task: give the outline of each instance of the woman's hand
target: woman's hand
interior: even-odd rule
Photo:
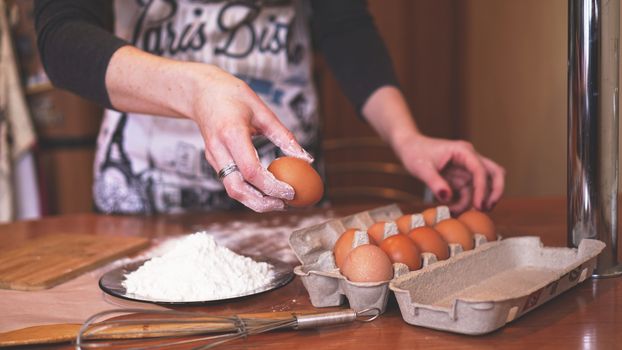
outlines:
[[[312,163],[313,158],[299,145],[292,135],[246,83],[213,65],[176,61],[152,55],[130,46],[126,46],[114,52],[106,73],[106,87],[113,105],[118,110],[148,114],[194,119],[199,128],[205,144],[205,156],[216,172],[234,163],[240,169],[224,177],[223,184],[229,196],[256,211],[262,212],[285,209],[284,201],[294,198],[294,189],[287,184],[277,180],[261,164],[250,137],[262,133],[287,155],[300,158]]]
[[[205,143],[205,155],[209,163],[217,170],[221,169],[230,164],[236,164],[240,170],[225,177],[223,182],[229,196],[239,201],[255,211],[261,212],[284,209],[284,200],[291,200],[295,196],[292,186],[278,180],[260,164],[256,151],[251,141],[251,136],[261,134],[267,137],[287,155],[302,158],[309,162],[313,161],[312,157],[298,144],[290,131],[285,128],[271,110],[267,107],[247,84],[233,76],[213,66],[202,65],[197,70],[203,70],[205,77],[199,80],[194,101],[192,117],[199,127]]]
[[[467,142],[426,137],[419,132],[405,100],[399,89],[391,86],[380,87],[369,97],[362,110],[363,114],[385,141],[389,143],[410,173],[421,180],[431,189],[435,196],[441,203],[449,205],[451,211],[455,213],[461,212],[472,206],[480,210],[491,210],[501,198],[504,189],[505,171],[501,166],[481,155]]]
[[[463,141],[458,141],[432,138],[420,135],[406,143],[397,151],[403,163],[408,170],[427,185],[441,203],[447,204],[452,212],[459,213],[471,207],[481,210],[492,210],[503,194],[505,179],[505,170],[493,161],[479,154],[470,143]]]

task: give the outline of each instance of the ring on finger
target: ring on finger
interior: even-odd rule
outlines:
[[[230,163],[219,171],[218,174],[218,179],[222,181],[225,177],[234,172],[239,170],[238,166],[234,163]]]

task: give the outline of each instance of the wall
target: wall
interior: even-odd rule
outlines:
[[[566,134],[567,22],[567,0],[527,0],[519,1],[503,0],[472,0],[458,2],[462,18],[459,31],[460,73],[460,99],[461,119],[465,121],[462,136],[471,140],[481,152],[502,164],[507,170],[507,195],[558,195],[566,193]]]
[[[456,123],[456,107],[452,102],[455,98],[456,91],[454,81],[456,65],[455,56],[456,27],[454,17],[454,1],[448,0],[425,1],[399,0],[388,1],[370,0],[369,7],[378,28],[389,50],[400,84],[421,129],[429,135],[449,137],[457,134]],[[373,131],[358,117],[349,102],[342,94],[340,89],[328,69],[323,63],[320,56],[318,60],[318,87],[322,98],[324,133],[328,138],[353,135],[374,135]]]

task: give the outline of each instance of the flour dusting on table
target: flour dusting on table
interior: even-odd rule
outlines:
[[[267,218],[257,221],[235,221],[224,223],[214,223],[206,225],[195,225],[191,230],[196,231],[204,231],[212,235],[219,244],[230,248],[241,254],[248,255],[258,255],[265,256],[294,265],[298,264],[298,260],[289,245],[289,236],[296,230],[325,222],[335,216],[335,212],[329,211],[321,214],[311,215],[293,215],[286,217],[277,217]]]
[[[181,302],[215,300],[236,296],[255,290],[271,282],[273,275],[272,266],[264,262],[257,262],[248,257],[239,255],[228,249],[217,244],[213,237],[203,232],[199,232],[178,240],[171,250],[158,257],[152,258],[135,271],[126,275],[126,280],[122,283],[128,293],[163,301]]]

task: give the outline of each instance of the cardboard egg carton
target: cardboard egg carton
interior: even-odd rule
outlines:
[[[385,311],[389,294],[388,281],[359,283],[349,281],[341,274],[336,266],[332,249],[339,237],[347,228],[354,228],[364,230],[375,222],[380,220],[391,221],[402,215],[400,210],[396,205],[392,205],[330,221],[310,227],[294,231],[290,237],[289,243],[302,265],[295,267],[294,273],[300,277],[310,296],[312,305],[316,307],[328,307],[342,305],[347,297],[351,308],[357,311],[374,308]]]
[[[385,311],[389,293],[389,281],[379,282],[351,282],[341,275],[336,265],[332,251],[336,241],[343,232],[350,228],[366,231],[368,227],[379,221],[393,221],[404,215],[397,205],[393,204],[388,206],[378,208],[342,218],[331,220],[321,224],[297,230],[290,235],[289,243],[302,265],[296,267],[293,272],[301,277],[303,284],[309,293],[312,305],[316,307],[328,307],[342,305],[347,297],[351,308],[357,311],[373,308]],[[437,222],[450,217],[449,208],[440,205],[437,209]],[[431,253],[422,253],[422,267],[437,262],[436,256]],[[394,277],[407,273],[408,269],[406,265],[397,262],[394,266]],[[425,225],[422,214],[414,214],[412,221],[413,228]],[[450,252],[450,258],[463,252],[460,244],[449,244]],[[475,243],[476,247],[486,242],[484,235],[476,234]],[[393,234],[386,232],[387,237]],[[360,241],[356,244],[368,243]]]
[[[289,243],[302,265],[296,267],[293,272],[299,276],[308,292],[313,306],[318,307],[340,306],[347,299],[351,308],[357,311],[376,308],[382,313],[386,310],[387,302],[391,289],[395,294],[404,320],[409,324],[466,334],[483,334],[494,330],[515,319],[589,277],[595,267],[596,257],[604,247],[604,242],[586,239],[582,241],[578,249],[564,248],[544,248],[538,237],[517,237],[488,243],[483,235],[475,234],[475,249],[464,252],[459,244],[450,244],[450,259],[438,262],[434,254],[422,253],[422,269],[409,272],[405,264],[394,263],[394,277],[391,281],[362,283],[349,281],[341,274],[336,266],[332,249],[339,236],[347,229],[352,228],[366,231],[369,226],[378,221],[393,221],[403,215],[398,206],[394,204],[294,231],[290,237]],[[437,207],[437,221],[448,218],[450,213],[447,207]],[[423,217],[412,217],[412,227],[424,226]]]
[[[571,248],[544,247],[539,237],[526,237],[511,238],[483,245],[478,249],[460,254],[450,259],[433,264],[419,270],[406,273],[390,281],[390,288],[395,294],[403,319],[409,324],[441,330],[474,335],[489,333],[518,318],[590,277],[596,265],[596,256],[606,247],[603,242],[591,239],[583,239],[577,249]]]

